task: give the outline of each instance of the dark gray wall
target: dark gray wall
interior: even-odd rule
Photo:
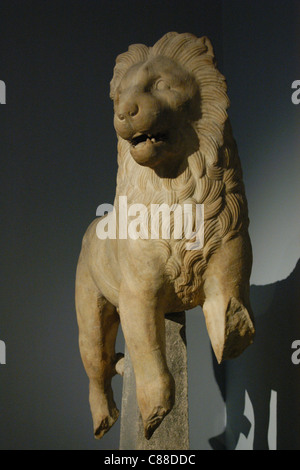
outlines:
[[[1,277],[0,338],[7,344],[7,365],[0,368],[0,448],[8,449],[117,449],[119,441],[119,422],[100,443],[93,440],[88,399],[88,383],[79,357],[74,302],[74,276],[83,233],[94,218],[99,204],[113,202],[117,167],[112,104],[109,98],[109,85],[116,56],[125,51],[131,43],[141,42],[151,45],[165,33],[172,30],[210,36],[220,58],[222,54],[220,1],[207,0],[194,2],[176,1],[62,0],[58,1],[0,0],[0,78],[7,84],[7,104],[1,107],[1,237]],[[116,400],[120,407],[121,378],[115,378]]]
[[[299,285],[300,230],[299,213],[300,189],[299,183],[300,169],[300,133],[300,105],[296,106],[291,101],[291,84],[300,77],[300,2],[291,0],[241,2],[237,0],[225,0],[223,4],[223,49],[224,71],[229,84],[229,93],[232,105],[230,115],[242,162],[250,213],[250,231],[254,254],[254,261],[251,282],[251,298],[256,320],[257,335],[255,343],[238,360],[226,363],[227,442],[228,448],[235,448],[239,441],[247,448],[268,449],[270,442],[279,449],[300,449],[300,414],[299,403],[300,367],[291,362],[293,340],[300,339],[300,308]],[[271,393],[276,395],[276,406],[270,405]],[[250,401],[245,402],[246,395]]]
[[[220,69],[227,76],[232,107],[230,113],[243,165],[251,219],[251,229],[255,258],[252,283],[262,286],[288,277],[296,264],[300,238],[297,211],[299,168],[299,136],[298,129],[300,108],[291,104],[291,82],[300,78],[299,61],[299,1],[212,0],[186,1],[53,0],[48,2],[23,0],[0,0],[0,78],[7,84],[7,105],[0,106],[1,196],[1,276],[0,337],[7,344],[7,366],[0,365],[0,449],[117,449],[119,441],[119,422],[100,443],[93,440],[88,400],[88,383],[79,357],[74,302],[74,276],[83,233],[92,219],[99,204],[113,201],[117,167],[112,105],[108,95],[115,57],[132,43],[140,42],[151,45],[167,31],[189,32],[210,37],[214,45]],[[215,367],[200,309],[196,309],[188,314],[191,449],[221,448],[225,441],[224,367]],[[243,429],[243,399],[246,386],[238,370],[250,370],[238,362],[227,367],[227,443],[233,447]],[[277,389],[264,383],[264,369],[272,367],[275,372],[279,355],[260,370],[257,390]],[[115,378],[116,402],[121,403],[121,378]],[[274,321],[270,310],[262,332],[269,334],[267,326]],[[250,367],[264,356],[264,347],[250,362]],[[234,394],[239,394],[239,409],[235,407]],[[280,340],[280,326],[276,331],[276,345]],[[288,339],[281,347],[287,355]],[[254,306],[260,291],[254,289]],[[277,320],[285,305],[277,309]],[[290,406],[286,400],[282,402],[282,409]],[[287,290],[292,300],[294,290]],[[124,346],[120,335],[119,348]]]

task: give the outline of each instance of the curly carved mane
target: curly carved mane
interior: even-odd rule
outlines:
[[[229,103],[225,79],[216,68],[214,54],[210,41],[206,37],[198,38],[191,34],[180,34],[173,32],[167,34],[152,47],[139,44],[130,46],[128,51],[118,56],[111,85],[111,95],[113,99],[115,90],[124,75],[131,66],[157,56],[165,56],[174,60],[194,76],[199,87],[201,106],[201,117],[192,124],[199,140],[199,149],[189,157],[175,178],[160,178],[153,169],[141,166],[131,157],[129,143],[119,137],[118,146],[118,161],[119,165],[116,197],[126,195],[129,203],[139,202],[148,206],[152,204],[204,204],[205,217],[204,232],[204,246],[202,250],[189,251],[185,249],[186,240],[156,240],[161,247],[161,255],[165,262],[168,275],[174,282],[177,293],[186,302],[190,302],[194,294],[199,289],[208,260],[223,242],[232,238],[240,231],[248,228],[248,214],[241,169],[236,145],[232,133],[227,113]]]

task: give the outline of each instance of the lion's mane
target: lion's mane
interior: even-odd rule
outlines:
[[[161,244],[161,254],[166,264],[167,273],[174,283],[176,291],[184,302],[192,302],[193,296],[200,289],[203,274],[209,259],[221,244],[234,237],[241,231],[248,228],[248,214],[240,163],[235,142],[233,138],[227,112],[229,105],[226,80],[216,67],[213,49],[210,42],[206,37],[198,38],[191,34],[180,34],[172,32],[162,37],[152,48],[139,44],[130,46],[128,51],[117,57],[111,87],[111,96],[113,100],[115,91],[123,76],[131,66],[157,56],[165,56],[172,59],[191,73],[198,83],[201,103],[201,117],[192,124],[199,140],[199,150],[188,157],[188,163],[176,178],[161,178],[150,168],[141,166],[131,157],[129,143],[118,136],[118,170],[116,198],[126,194],[129,203],[139,202],[148,206],[152,204],[204,204],[205,217],[204,234],[204,246],[202,250],[189,251],[185,250],[186,240],[159,240],[155,242]]]

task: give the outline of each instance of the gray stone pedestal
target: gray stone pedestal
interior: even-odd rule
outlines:
[[[171,314],[166,317],[166,342],[168,367],[174,378],[176,386],[175,405],[173,409],[154,433],[148,442],[144,437],[144,432],[139,410],[137,405],[134,374],[127,348],[125,352],[125,359],[121,421],[120,450],[189,450],[188,402],[187,352],[186,345],[185,312],[180,313]]]

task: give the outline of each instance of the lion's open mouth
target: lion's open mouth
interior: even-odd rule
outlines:
[[[166,133],[160,132],[161,133],[139,132],[126,139],[130,146],[130,151],[131,155],[136,162],[141,165],[153,168],[158,165],[167,158],[169,158],[172,153],[175,141],[171,130]]]
[[[164,142],[168,139],[166,134],[159,133],[154,135],[155,134],[145,134],[139,133],[134,135],[133,137],[130,141],[131,144],[134,148],[141,144],[148,143],[149,143],[155,144]]]

